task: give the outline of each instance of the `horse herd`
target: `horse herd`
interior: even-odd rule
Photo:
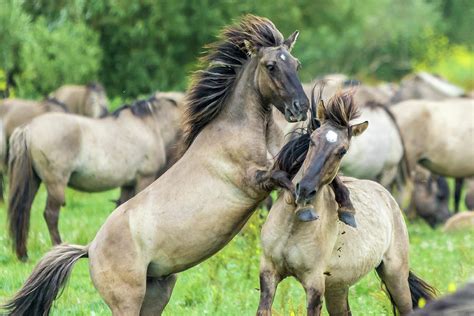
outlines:
[[[324,297],[329,315],[350,315],[348,288],[375,268],[386,288],[395,311],[407,316],[417,306],[420,299],[431,300],[437,291],[409,270],[408,233],[400,206],[411,198],[410,209],[429,209],[420,212],[433,226],[450,216],[440,197],[446,190],[440,176],[463,178],[474,176],[474,105],[462,90],[435,76],[421,73],[405,78],[399,86],[388,84],[368,86],[339,75],[328,76],[317,82],[303,85],[296,74],[301,63],[290,53],[299,35],[296,31],[285,40],[269,19],[247,15],[236,24],[225,28],[218,41],[209,47],[202,70],[196,72],[188,93],[161,92],[108,114],[105,90],[99,84],[61,87],[42,102],[8,99],[0,106],[3,171],[9,174],[8,220],[10,234],[18,259],[27,260],[27,244],[31,206],[41,182],[46,186],[47,199],[44,215],[54,247],[40,261],[22,288],[2,309],[9,315],[43,315],[48,313],[77,260],[88,257],[92,281],[114,315],[160,315],[169,301],[179,272],[193,267],[222,249],[240,230],[260,203],[275,189],[281,189],[271,208],[261,234],[263,251],[260,270],[260,300],[257,315],[269,315],[278,283],[289,275],[295,277],[306,290],[308,315],[320,315]],[[91,243],[84,246],[63,244],[58,228],[59,210],[65,203],[66,186],[91,193],[121,187],[116,208],[104,223]],[[337,176],[339,171],[354,177]]]

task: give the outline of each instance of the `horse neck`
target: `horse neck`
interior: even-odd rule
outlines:
[[[260,93],[256,83],[256,72],[258,60],[253,57],[244,67],[236,79],[235,87],[229,97],[226,105],[213,124],[226,127],[235,127],[235,129],[229,129],[231,138],[236,135],[231,132],[240,129],[245,128],[246,135],[246,139],[250,140],[254,145],[256,140],[260,140],[266,152],[266,131],[269,121],[272,120],[271,109],[269,101],[264,99]]]

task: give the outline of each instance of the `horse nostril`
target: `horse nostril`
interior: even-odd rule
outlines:
[[[294,109],[300,111],[301,109],[300,102],[298,100],[294,100],[296,101],[293,101],[293,105]]]
[[[312,190],[307,196],[306,198],[308,201],[313,199],[314,198],[316,194],[316,190]]]

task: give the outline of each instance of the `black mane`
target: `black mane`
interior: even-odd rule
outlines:
[[[319,127],[320,123],[316,115],[316,102],[314,98],[314,88],[313,88],[311,100],[311,117],[307,127],[296,131],[298,135],[285,144],[275,159],[274,169],[286,171],[292,179],[302,166],[308,152],[312,132]],[[334,125],[341,128],[349,128],[349,124],[350,120],[357,118],[360,114],[357,106],[354,102],[353,91],[340,91],[333,96],[324,107],[325,122],[329,122]],[[318,98],[318,103],[321,102],[322,88]]]
[[[121,106],[111,113],[110,112],[110,116],[117,118],[122,112],[126,110],[130,110],[133,115],[140,118],[146,117],[154,114],[154,107],[153,102],[157,101],[155,97],[153,95],[151,98],[140,100],[138,100],[134,102],[130,105],[126,104]]]

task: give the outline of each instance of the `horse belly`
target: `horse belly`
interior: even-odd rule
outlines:
[[[161,276],[179,272],[187,269],[210,257],[224,247],[241,229],[255,209],[259,201],[250,198],[244,194],[237,187],[210,174],[203,168],[192,168],[192,163],[183,169],[179,160],[172,168],[151,185],[125,204],[131,206],[130,226],[137,241],[147,253],[152,254],[149,269],[149,275]],[[190,177],[189,170],[193,170],[193,177],[198,177],[197,181],[180,181],[177,184],[176,179],[186,179]],[[139,208],[134,207],[135,202]]]
[[[68,185],[78,190],[89,192],[99,192],[127,185],[133,185],[136,178],[137,171],[136,168],[137,164],[130,163],[128,166],[119,162],[109,161],[110,162],[104,161],[100,162],[95,159],[81,164],[71,175]]]
[[[379,265],[382,261],[384,255],[392,242],[393,227],[392,210],[387,206],[386,202],[380,199],[378,193],[379,189],[370,187],[369,189],[359,190],[356,194],[354,186],[350,182],[346,183],[351,191],[351,198],[356,210],[357,229],[352,229],[339,222],[339,235],[327,267],[328,276],[325,281],[330,285],[342,284],[351,285],[355,283]]]

